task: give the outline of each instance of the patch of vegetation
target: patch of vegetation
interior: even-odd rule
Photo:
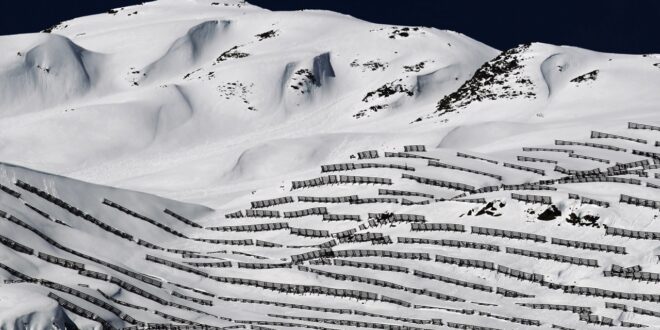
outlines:
[[[412,32],[416,32],[419,31],[419,27],[411,27],[413,28],[406,27],[400,28],[396,27],[392,27],[393,31],[392,30],[388,37],[391,39],[402,38],[404,38],[409,37]]]
[[[243,58],[249,56],[249,54],[238,51],[239,46],[233,46],[233,47],[226,51],[221,54],[216,60],[213,64],[214,65],[220,62],[225,61],[229,59]]]
[[[389,64],[386,62],[381,62],[378,60],[371,60],[367,62],[360,64],[357,59],[354,59],[349,65],[352,67],[362,67],[362,72],[364,72],[368,70],[372,71],[376,71],[380,69],[382,71],[383,71],[388,68]]]
[[[251,111],[258,111],[255,107],[251,105],[248,99],[248,96],[252,95],[252,89],[254,86],[254,84],[246,85],[239,81],[229,82],[218,86],[217,89],[225,99],[229,100],[233,98],[238,98],[245,104],[247,109]],[[214,74],[211,71],[210,74]]]
[[[588,226],[600,228],[600,225],[596,222],[598,221],[600,217],[596,215],[592,215],[586,214],[588,215],[580,216],[578,215],[573,212],[572,211],[566,219],[566,223],[567,222],[575,226],[575,225],[582,226]]]
[[[537,219],[539,220],[548,221],[556,219],[556,218],[561,216],[561,211],[554,205],[550,205],[547,209],[538,215]]]
[[[255,35],[255,37],[257,37],[259,41],[261,41],[265,39],[276,37],[278,35],[278,31],[276,30],[271,30]]]
[[[302,94],[304,94],[311,91],[310,87],[313,85],[317,85],[318,83],[317,79],[309,69],[300,69],[294,73],[294,75],[291,79],[292,83],[291,88],[298,91]]]
[[[61,30],[68,27],[68,24],[64,24],[63,26],[63,22],[60,22],[41,31],[41,32],[46,33],[50,33],[53,31],[57,30]]]
[[[354,118],[359,119],[365,116],[369,117],[367,116],[371,112],[375,113],[381,110],[388,108],[389,106],[388,104],[384,104],[382,105],[377,105],[371,106],[367,108],[359,110],[358,112],[353,115]]]
[[[371,98],[375,97],[380,98],[385,98],[399,93],[403,93],[409,96],[413,96],[414,95],[413,91],[409,89],[405,86],[399,82],[403,80],[399,78],[399,80],[385,84],[373,91],[368,92],[362,100],[364,102],[369,102]]]
[[[505,202],[500,201],[498,200],[494,200],[496,201],[491,201],[486,204],[483,208],[476,210],[472,210],[468,211],[467,215],[481,216],[482,215],[489,215],[494,217],[501,216],[501,212],[499,212],[501,208],[502,208],[506,205]]]
[[[115,9],[111,9],[107,11],[107,13],[112,15],[116,15],[119,11]]]
[[[656,67],[660,68],[660,63],[654,63],[653,65]]]
[[[416,64],[408,66],[405,66],[403,67],[405,72],[420,72],[423,68],[424,70],[425,62],[427,61],[423,61]]]
[[[470,79],[465,82],[459,89],[452,93],[447,95],[437,103],[435,114],[440,115],[465,107],[474,102],[480,102],[484,100],[493,100],[505,98],[512,99],[521,97],[528,98],[535,98],[534,85],[530,78],[523,74],[523,55],[529,48],[531,44],[523,44],[499,54],[499,56],[481,66]],[[515,82],[516,88],[512,88],[512,82]]]
[[[587,73],[579,76],[570,80],[570,82],[576,83],[577,84],[589,81],[595,81],[597,78],[599,71],[600,70],[594,70],[592,71]]]

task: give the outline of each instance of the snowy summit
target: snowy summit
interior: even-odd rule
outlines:
[[[379,25],[329,11],[274,12],[237,0],[159,0],[65,21],[40,33],[0,36],[0,324],[1,329],[567,329],[660,328],[660,54],[630,55],[601,53],[575,47],[531,43],[500,51],[460,33],[427,27]]]

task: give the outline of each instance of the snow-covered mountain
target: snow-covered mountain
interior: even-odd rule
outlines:
[[[0,37],[0,216],[0,277],[0,322],[3,328],[117,328],[158,324],[263,329],[302,327],[318,329],[384,328],[389,329],[517,329],[536,328],[589,329],[638,326],[659,327],[660,211],[660,55],[605,54],[572,47],[533,43],[499,51],[459,33],[431,28],[381,25],[326,11],[273,12],[241,1],[160,0],[63,22],[43,32]]]

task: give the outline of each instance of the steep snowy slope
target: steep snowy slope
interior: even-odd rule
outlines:
[[[238,176],[232,170],[245,149],[263,150],[273,139],[283,139],[295,144],[316,141],[317,159],[301,160],[301,169],[308,161],[317,166],[320,157],[337,151],[327,137],[365,123],[386,120],[403,123],[418,117],[438,99],[454,90],[484,62],[497,54],[496,50],[457,33],[421,27],[395,27],[372,24],[343,15],[324,11],[273,12],[238,2],[215,4],[209,1],[158,1],[64,22],[52,29],[50,34],[11,36],[0,41],[7,53],[24,55],[5,56],[0,65],[3,78],[1,138],[14,142],[0,147],[0,153],[5,160],[101,183],[109,183],[168,194],[173,188],[191,190],[215,187]],[[26,136],[26,125],[47,139]],[[212,164],[216,170],[199,171],[200,163]],[[11,76],[23,75],[28,82],[16,84]],[[186,173],[197,172],[198,182],[190,181]],[[175,185],[159,186],[163,179]]]

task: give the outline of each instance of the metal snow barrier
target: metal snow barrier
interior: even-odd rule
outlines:
[[[325,230],[306,229],[302,228],[297,228],[291,227],[290,229],[290,233],[296,235],[308,237],[329,237],[330,235],[329,231]]]
[[[295,262],[300,262],[312,259],[325,258],[330,258],[335,257],[335,255],[332,249],[328,248],[324,248],[324,249],[317,250],[295,255],[292,255],[291,258],[292,262],[297,263]]]
[[[553,148],[549,148],[531,147],[523,147],[522,150],[526,152],[557,152],[572,153],[575,151],[570,149]]]
[[[572,177],[567,177],[553,181],[558,184],[575,183],[592,183],[597,182],[618,183],[631,184],[636,185],[640,185],[642,181],[635,179],[622,178],[606,176],[603,174],[592,176],[588,176],[580,177],[582,176]]]
[[[428,166],[430,166],[451,169],[481,175],[490,177],[494,178],[498,180],[502,180],[502,176],[480,171],[466,168],[452,165],[443,163],[433,160],[429,160],[428,162]]]
[[[492,292],[493,288],[489,286],[460,280],[453,278],[425,272],[418,270],[414,270],[413,275],[421,278],[430,279],[447,283],[455,285],[469,288],[474,289],[479,291]],[[465,301],[459,298],[455,301]]]
[[[358,159],[370,159],[379,158],[378,151],[376,150],[370,150],[366,151],[358,152]]]
[[[426,150],[425,145],[408,145],[404,146],[404,152],[426,152]]]
[[[15,184],[19,187],[40,197],[62,208],[68,212],[84,220],[92,223],[106,231],[127,240],[133,241],[133,236],[129,234],[112,227],[75,207],[70,205],[62,200],[41,190],[22,181],[17,180]]]
[[[354,176],[340,175],[340,183],[344,183],[365,184],[380,184],[391,185],[392,183],[391,179],[387,178],[376,177],[360,176]]]
[[[535,203],[545,204],[548,205],[552,204],[552,201],[550,196],[533,195],[523,195],[512,193],[511,196],[512,199],[524,202]]]
[[[471,155],[465,154],[466,153],[457,152],[457,157],[472,159],[484,161],[495,164],[498,164],[498,161],[488,159]]]
[[[306,188],[313,187],[338,183],[336,175],[330,175],[307,180],[297,181],[292,181],[292,190],[302,188]]]
[[[660,312],[654,311],[649,310],[633,306],[633,308],[632,312],[638,314],[652,316],[656,317],[660,317]]]
[[[333,265],[338,266],[346,266],[360,268],[366,268],[376,270],[396,272],[409,273],[409,269],[405,267],[393,265],[375,263],[363,262],[359,262],[341,259],[333,259]]]
[[[512,290],[506,289],[504,288],[498,287],[497,286],[496,293],[506,297],[523,298],[533,298],[536,296],[534,295],[527,294]]]
[[[581,196],[581,203],[584,204],[589,204],[596,205],[602,207],[607,208],[610,206],[609,202],[596,200],[594,199],[588,198],[583,196],[582,198]]]
[[[373,219],[386,221],[391,222],[425,222],[426,220],[424,215],[410,214],[389,214],[389,218],[386,218],[387,214],[375,213],[368,213],[368,218]]]
[[[551,253],[534,251],[507,247],[506,249],[506,253],[520,255],[540,259],[544,259],[573,264],[578,265],[593,267],[598,267],[598,261],[595,259],[589,259],[569,256]]]
[[[262,210],[258,209],[256,210],[250,209],[246,209],[245,212],[246,217],[257,217],[276,218],[280,218],[280,212],[276,210]]]
[[[538,283],[544,283],[544,275],[535,273],[530,273],[500,265],[498,265],[497,272],[522,280],[530,281]]]
[[[20,198],[21,194],[5,186],[0,184],[0,190],[1,190],[10,195],[16,198]]]
[[[552,237],[551,242],[552,244],[559,245],[576,248],[606,252],[614,253],[619,254],[627,254],[625,247],[621,246],[617,246],[604,244],[584,242],[580,241],[569,240],[556,238]]]
[[[361,221],[361,219],[359,215],[342,214],[324,214],[323,217],[323,221]]]
[[[234,245],[245,246],[253,245],[254,244],[252,239],[242,239],[232,240],[216,239],[194,238],[193,240],[201,242],[204,242],[214,244]]]
[[[38,253],[38,258],[39,258],[48,262],[60,265],[60,266],[76,270],[83,270],[85,269],[85,265],[81,263],[62,258],[54,256],[41,252]]]
[[[379,203],[399,203],[399,200],[395,198],[357,198],[359,199],[352,200],[351,199],[350,204],[360,204]]]
[[[580,198],[580,196],[576,194],[569,193],[568,198],[570,199],[574,199],[579,200]]]
[[[426,200],[417,202],[409,200],[405,198],[402,198],[401,200],[401,204],[406,206],[415,205],[426,205],[430,204],[431,201],[430,200]]]
[[[446,223],[411,223],[411,231],[452,231],[465,232],[464,226],[460,224]]]
[[[433,199],[435,195],[423,193],[398,190],[383,189],[379,189],[378,192],[379,195],[383,195],[404,196],[411,196],[424,197]]]
[[[486,193],[498,191],[500,190],[500,187],[498,186],[485,186],[474,191],[474,193]]]
[[[118,204],[107,199],[104,199],[102,203],[118,210],[133,217],[149,223],[173,235],[183,238],[188,238],[187,236],[177,231],[166,225],[147,217],[137,213]]]
[[[198,228],[202,228],[202,226],[178,214],[166,208],[163,212],[182,222],[194,227]]]
[[[285,211],[284,214],[284,218],[293,218],[314,215],[323,215],[328,213],[326,207],[314,207],[312,208],[307,209],[292,211]]]
[[[549,304],[527,303],[515,303],[518,305],[534,309],[541,309],[561,311],[568,311],[573,313],[580,314],[584,313],[591,314],[593,310],[589,307],[581,306],[568,305],[554,304]]]
[[[329,203],[347,203],[351,201],[352,200],[358,199],[358,195],[349,195],[351,196],[331,197],[318,197],[302,196],[298,196],[298,201],[301,202],[306,202]]]
[[[428,244],[444,246],[460,248],[464,248],[481,249],[491,251],[500,251],[499,246],[491,244],[474,242],[457,240],[445,239],[437,240],[433,239],[405,237],[397,237],[397,242],[404,244]]]
[[[660,201],[656,201],[652,200],[638,198],[621,194],[619,202],[622,203],[630,204],[632,205],[648,207],[656,209],[660,209]]]
[[[44,280],[40,280],[39,284],[48,288],[66,293],[75,296],[88,302],[94,305],[104,309],[116,315],[121,319],[132,324],[136,324],[137,322],[135,319],[129,316],[114,306],[104,301],[93,296],[77,290],[57,283]]]
[[[419,183],[436,186],[457,190],[462,191],[470,192],[474,192],[475,188],[476,187],[460,183],[453,182],[427,178],[415,176],[403,173],[401,178],[413,180]]]
[[[341,164],[322,165],[322,172],[344,171],[368,168],[383,168],[398,169],[410,171],[415,171],[415,168],[404,165],[391,164],[371,163],[344,163]]]
[[[473,259],[468,259],[453,257],[438,255],[436,255],[435,260],[437,262],[451,264],[463,267],[469,267],[480,268],[490,270],[495,270],[495,264],[491,262]]]
[[[619,135],[612,134],[595,131],[591,131],[591,138],[605,138],[620,139],[639,143],[646,144],[647,142],[646,140],[634,138],[627,137]]]
[[[609,172],[610,168],[612,170],[623,170],[631,168],[640,167],[645,167],[650,165],[650,162],[646,159],[643,160],[625,163],[618,163],[615,165],[608,168],[607,168]]]
[[[411,303],[398,299],[389,297],[384,295],[381,295],[380,299],[381,301],[395,304],[400,305],[406,307],[411,307],[412,305]]]
[[[113,276],[110,278],[110,282],[119,286],[127,291],[132,292],[150,300],[154,301],[162,305],[168,305],[169,303],[168,301],[146,291],[140,288],[122,280]]]
[[[609,164],[610,162],[610,160],[600,158],[589,156],[573,153],[572,152],[569,156],[570,158],[574,158],[590,160],[603,163]]]
[[[347,274],[330,272],[304,266],[298,266],[298,270],[308,272],[338,280],[366,283],[372,285],[388,288],[400,290],[405,290],[404,286],[394,283],[377,279],[359,276]]]
[[[347,237],[352,235],[357,232],[357,229],[353,228],[351,229],[345,230],[340,232],[334,233],[330,236],[337,238]]]
[[[204,277],[208,277],[210,275],[207,273],[199,270],[195,268],[180,264],[167,260],[150,255],[146,254],[145,260],[153,262],[167,266],[173,268],[187,272],[199,275]]]
[[[251,206],[253,209],[258,208],[270,207],[271,206],[289,203],[293,203],[294,201],[292,197],[290,196],[284,196],[286,197],[282,197],[271,199],[265,200],[253,201],[251,202]]]
[[[521,156],[517,156],[517,160],[519,161],[534,162],[540,162],[544,163],[557,164],[558,162],[554,160],[551,160],[533,157]]]
[[[378,250],[356,249],[352,250],[340,250],[334,251],[334,256],[343,258],[350,257],[381,257],[401,259],[422,260],[430,260],[429,253],[407,252],[402,252],[386,250]]]
[[[196,267],[204,267],[221,268],[232,267],[232,263],[229,261],[224,261],[220,262],[184,262],[185,264],[190,265]]]
[[[539,191],[543,190],[548,191],[556,191],[557,189],[556,187],[552,187],[536,184],[524,184],[520,185],[502,185],[501,188],[506,191],[509,190],[535,190]]]
[[[48,297],[56,301],[59,305],[68,310],[78,315],[91,320],[98,322],[102,325],[103,329],[108,329],[112,330],[116,329],[107,321],[94,313],[75,304],[49,291]]]
[[[289,227],[288,222],[279,222],[275,223],[269,223],[259,224],[245,225],[229,226],[211,227],[207,227],[207,229],[215,231],[236,232],[251,232],[266,231],[275,230],[288,229]]]
[[[584,146],[603,149],[615,151],[619,151],[626,152],[626,148],[621,148],[614,146],[584,142],[567,141],[563,140],[555,140],[555,144],[558,145],[575,145]]]
[[[651,125],[629,122],[628,124],[628,128],[631,129],[640,129],[653,130],[660,131],[660,127]]]
[[[241,218],[245,216],[243,214],[241,210],[231,213],[225,214],[225,218]]]
[[[530,167],[513,164],[505,162],[503,162],[503,166],[506,167],[524,171],[531,172],[536,174],[545,175],[545,171],[544,170]]]
[[[660,189],[660,185],[652,184],[654,183],[647,182],[646,185],[647,187],[656,189]],[[658,175],[658,173],[655,174]]]
[[[647,151],[636,150],[632,150],[632,154],[634,155],[638,155],[650,158],[656,159],[660,159],[660,153],[651,152]]]
[[[472,226],[470,231],[474,234],[494,236],[507,238],[518,239],[531,240],[537,242],[546,242],[546,237],[544,236],[530,233],[511,231],[491,228]]]
[[[107,274],[102,273],[94,271],[88,270],[79,270],[78,274],[84,276],[90,277],[96,279],[104,281],[108,281],[109,278]]]
[[[573,176],[577,176],[581,177],[586,176],[601,175],[602,171],[598,168],[597,168],[590,170],[569,170],[564,168],[560,166],[555,166],[554,171],[564,174]]]
[[[31,255],[35,254],[33,249],[14,241],[4,236],[0,235],[0,243],[15,250],[19,252],[24,253]]]
[[[374,244],[388,244],[392,242],[389,236],[386,236],[381,233],[374,233],[368,232],[366,233],[359,233],[346,237],[340,238],[339,241],[340,243],[359,242],[371,242]]]
[[[266,269],[287,268],[291,268],[292,263],[280,263],[276,264],[272,263],[253,263],[237,262],[238,268],[255,269]]]
[[[388,158],[410,158],[425,159],[429,160],[430,159],[438,159],[431,157],[425,156],[404,152],[386,152],[385,151],[384,156]]]
[[[609,302],[605,302],[605,308],[606,308],[616,309],[624,311],[628,311],[628,309],[626,305],[625,304],[621,304]]]

